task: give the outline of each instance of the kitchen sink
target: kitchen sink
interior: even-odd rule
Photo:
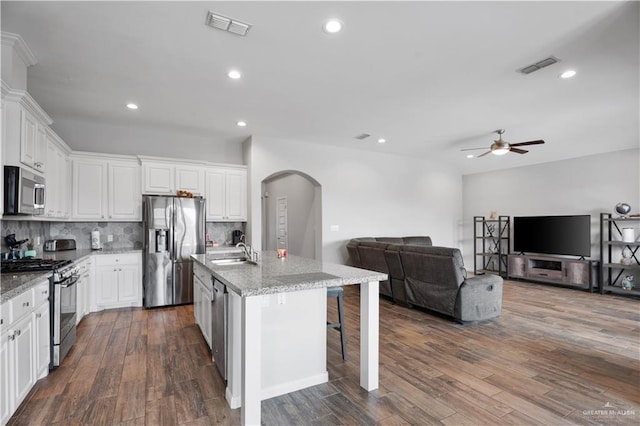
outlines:
[[[230,258],[218,259],[210,260],[211,263],[218,266],[223,266],[240,265],[247,264],[252,265],[256,265],[256,262],[253,261],[247,258],[243,257],[244,258]]]

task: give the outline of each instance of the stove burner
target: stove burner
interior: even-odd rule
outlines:
[[[1,273],[31,272],[40,271],[45,271],[58,269],[65,266],[74,263],[70,260],[37,259],[21,259],[17,260],[3,260],[1,263]]]

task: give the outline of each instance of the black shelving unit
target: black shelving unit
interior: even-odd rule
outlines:
[[[510,216],[500,216],[496,219],[487,219],[483,216],[474,216],[474,274],[479,275],[488,273],[499,275],[506,279],[508,275],[508,255],[510,247]]]
[[[636,233],[640,231],[640,217],[613,217],[613,215],[608,213],[600,213],[600,233],[601,237],[600,242],[600,294],[608,293],[640,297],[640,241],[630,242],[621,241],[622,237],[622,228],[628,227],[632,227],[636,229]],[[622,257],[621,253],[624,249],[628,249],[631,253],[631,265],[625,265],[614,259],[614,254]],[[630,290],[622,288],[622,279],[628,275],[634,276],[634,288]]]

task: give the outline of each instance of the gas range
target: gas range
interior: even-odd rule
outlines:
[[[1,273],[35,272],[40,271],[46,271],[50,270],[53,271],[62,270],[73,264],[72,260],[35,259],[34,259],[19,259],[15,260],[1,260]]]

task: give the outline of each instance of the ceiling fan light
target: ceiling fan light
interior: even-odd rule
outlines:
[[[503,147],[501,148],[496,148],[491,151],[492,153],[492,154],[500,156],[503,155],[507,154],[509,152],[509,148]]]

